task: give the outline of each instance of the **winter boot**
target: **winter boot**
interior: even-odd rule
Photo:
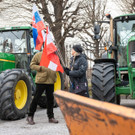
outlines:
[[[28,116],[26,120],[27,120],[28,124],[32,125],[36,124],[35,123],[33,119],[33,116]]]

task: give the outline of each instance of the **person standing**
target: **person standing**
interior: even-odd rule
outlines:
[[[30,64],[30,68],[33,70],[37,71],[36,78],[35,77],[36,88],[36,92],[30,106],[27,119],[26,119],[28,123],[28,124],[32,125],[35,124],[34,119],[34,115],[36,111],[37,107],[38,101],[39,100],[41,96],[44,91],[46,92],[47,102],[47,115],[50,123],[58,123],[58,119],[57,121],[54,117],[53,109],[54,101],[53,91],[54,93],[54,84],[56,81],[56,71],[52,71],[52,70],[43,66],[40,66],[40,62],[42,54],[42,52],[37,52],[39,53],[36,53],[32,59],[31,63]]]
[[[83,52],[83,50],[80,44],[76,44],[78,45],[74,45],[72,49],[72,56],[74,57],[71,57],[70,68],[64,67],[64,69],[65,73],[69,76],[70,80],[70,92],[77,94],[82,96],[89,97],[88,88],[88,82],[86,77],[86,73],[88,65],[86,55],[81,53]]]

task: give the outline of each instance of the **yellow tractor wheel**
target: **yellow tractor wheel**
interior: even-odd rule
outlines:
[[[14,95],[14,100],[15,104],[18,109],[22,109],[25,105],[27,101],[28,91],[27,86],[25,82],[26,81],[20,80],[19,80],[16,85]]]
[[[0,107],[1,111],[0,113],[1,119],[6,120],[14,120],[19,119],[26,116],[24,115],[27,113],[29,105],[30,105],[31,99],[31,94],[32,88],[28,74],[23,70],[18,69],[14,69],[12,70],[7,70],[3,72],[0,74],[0,78],[2,79],[1,83],[0,96]]]

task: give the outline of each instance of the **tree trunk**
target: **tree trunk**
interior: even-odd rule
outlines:
[[[99,48],[100,50],[99,46],[99,42],[97,41],[94,43],[96,44],[95,55],[96,58],[99,58]]]

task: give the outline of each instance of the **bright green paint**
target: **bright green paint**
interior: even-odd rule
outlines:
[[[124,87],[123,86],[119,87],[116,87],[116,95],[123,94],[129,95],[129,93],[134,100],[135,98],[135,67],[134,69],[131,65],[131,62],[129,60],[129,43],[133,41],[135,41],[135,36],[133,36],[128,40],[127,51],[127,63],[128,67],[124,68],[120,68],[116,70],[123,71],[128,71],[129,83],[129,85]],[[118,82],[118,78],[117,81],[115,82]]]
[[[114,18],[114,20],[117,18],[125,16],[135,16],[135,14],[123,14],[125,15],[121,15]]]
[[[0,31],[8,31],[11,30],[9,31],[15,30],[19,30],[32,29],[30,26],[17,26],[15,27],[6,27],[0,28]]]
[[[135,99],[135,68],[132,68],[131,63],[129,61],[129,53],[128,55],[129,49],[129,44],[131,41],[135,41],[135,36],[133,36],[128,40],[127,49],[127,67],[117,67],[118,77],[116,79],[116,95],[124,94],[127,95],[131,95],[132,98]],[[121,80],[120,75],[121,77],[120,72],[123,71],[128,71],[129,83],[129,85],[125,86],[119,86],[118,88],[117,84],[120,84]],[[135,14],[124,14],[126,15],[122,15],[114,18],[114,23],[120,19],[122,18],[120,17],[129,16],[130,20],[132,17],[132,20],[135,20]],[[108,54],[108,58],[111,58],[110,54]],[[114,41],[116,45],[118,44]]]
[[[6,70],[6,69],[10,69],[15,68],[15,56],[13,54],[5,53],[0,53],[0,72]]]

